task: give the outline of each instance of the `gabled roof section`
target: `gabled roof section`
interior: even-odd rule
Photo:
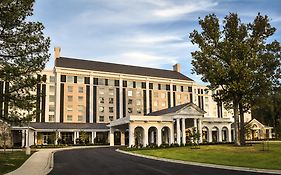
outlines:
[[[179,113],[186,108],[191,107],[195,109],[200,113],[202,113],[202,115],[206,112],[198,107],[198,106],[193,103],[187,103],[183,104],[176,106],[164,109],[150,113],[145,116],[157,116],[166,115],[174,113]]]
[[[170,70],[159,69],[153,68],[143,67],[128,65],[119,64],[94,61],[80,59],[61,57],[55,60],[55,66],[58,67],[69,68],[80,69],[96,71],[102,71],[106,72],[119,73],[137,75],[146,76],[157,77],[173,79],[184,80],[189,81],[193,81],[193,80],[186,76],[178,72]]]

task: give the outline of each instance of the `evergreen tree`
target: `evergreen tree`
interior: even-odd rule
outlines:
[[[50,56],[48,52],[50,43],[50,39],[48,37],[44,37],[43,31],[44,27],[42,23],[38,22],[32,22],[27,20],[28,17],[33,15],[33,7],[36,0],[1,0],[0,3],[0,82],[1,87],[0,96],[0,119],[10,122],[19,122],[33,116],[34,112],[34,104],[36,96],[33,92],[36,90],[36,85],[42,81],[42,78],[38,75],[44,68]]]
[[[192,59],[193,71],[196,73],[202,75],[202,81],[210,83],[209,88],[213,90],[219,89],[218,93],[214,94],[215,100],[224,102],[229,109],[233,109],[234,115],[235,141],[236,145],[244,145],[244,112],[248,111],[256,102],[257,97],[268,93],[272,88],[273,83],[278,81],[276,77],[280,72],[280,54],[281,48],[279,42],[275,41],[268,41],[268,38],[273,35],[276,29],[270,25],[268,17],[258,14],[252,23],[246,24],[241,22],[237,14],[231,13],[223,19],[223,27],[221,31],[218,17],[212,13],[203,19],[199,19],[199,23],[202,29],[201,33],[195,30],[190,35],[192,43],[199,45],[199,51],[192,52],[193,61]],[[240,125],[241,135],[239,131],[239,113],[240,115]]]

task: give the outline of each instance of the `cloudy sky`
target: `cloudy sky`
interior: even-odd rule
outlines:
[[[166,0],[36,0],[33,19],[40,21],[45,25],[45,32],[46,36],[50,36],[52,41],[50,50],[52,57],[47,67],[51,68],[53,65],[53,48],[59,45],[62,49],[62,56],[133,65],[167,69],[171,69],[173,64],[178,63],[182,64],[182,73],[199,82],[200,77],[191,73],[191,52],[198,48],[191,44],[188,36],[194,29],[199,30],[198,17],[203,17],[210,13],[214,13],[221,19],[230,12],[238,13],[241,18],[242,22],[251,22],[259,11],[263,15],[268,15],[271,19],[271,24],[279,29],[273,38],[281,41],[281,0]]]

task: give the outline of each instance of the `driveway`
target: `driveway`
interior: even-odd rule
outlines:
[[[116,148],[95,148],[93,149],[87,149],[71,150],[63,151],[55,153],[54,162],[54,169],[48,174],[51,175],[107,175],[174,175],[262,175],[262,173],[255,173],[239,171],[227,170],[212,168],[203,167],[191,165],[186,165],[174,163],[170,163],[156,160],[152,160],[120,153],[115,151]]]

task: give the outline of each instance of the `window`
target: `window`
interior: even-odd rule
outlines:
[[[99,116],[99,120],[100,122],[104,122],[104,116]]]
[[[100,89],[99,90],[99,94],[102,95],[104,94],[104,89],[102,88]]]
[[[78,110],[79,112],[83,112],[84,110],[84,106],[82,105],[78,105]]]
[[[72,121],[72,115],[67,115],[67,121]]]
[[[55,95],[49,95],[49,102],[55,102]]]
[[[130,89],[128,92],[128,96],[132,96],[133,94],[133,93]]]
[[[82,115],[78,115],[78,121],[83,121],[83,116]]]
[[[133,88],[133,83],[134,85],[133,81],[128,81],[127,83],[127,87],[132,88]]]
[[[73,100],[73,96],[67,96],[67,100],[68,102],[72,102]]]
[[[109,112],[112,113],[114,112],[114,108],[113,107],[109,107]]]
[[[49,91],[50,93],[54,93],[55,91],[55,86],[49,86]]]
[[[141,108],[137,108],[137,113],[140,114],[141,114]]]
[[[112,121],[113,121],[114,116],[113,118],[113,116],[109,116],[109,120]]]
[[[103,104],[104,102],[104,98],[102,97],[99,98],[99,103]]]
[[[114,86],[115,84],[114,80],[108,80],[108,85],[110,86]]]
[[[73,86],[69,86],[67,87],[68,91],[67,89],[68,92],[73,92]]]
[[[104,107],[102,106],[99,107],[99,112],[104,112]]]
[[[140,82],[136,82],[136,88],[141,88],[142,87],[142,83]]]
[[[113,98],[109,98],[109,104],[113,104],[114,103],[114,99]]]
[[[83,96],[78,96],[78,102],[83,102],[83,98],[84,100]]]
[[[74,83],[74,76],[66,76],[66,82],[70,83]]]
[[[99,78],[98,81],[98,85],[105,85],[105,79],[103,79]]]
[[[49,115],[49,122],[51,122],[55,121],[55,116],[53,115]]]
[[[109,89],[109,95],[113,96],[114,94],[114,89]]]
[[[128,105],[133,104],[133,100],[132,99],[128,99],[128,104],[130,104]]]
[[[72,111],[73,109],[72,105],[68,105],[67,107],[67,111]]]
[[[128,108],[128,113],[132,113],[133,109],[132,108]]]
[[[54,112],[55,110],[55,105],[49,105],[49,112]]]
[[[139,105],[137,106],[141,105],[141,100],[137,99],[136,101],[136,105]]]
[[[78,93],[83,93],[84,90],[83,87],[78,87]]]
[[[77,83],[82,84],[84,83],[84,77],[78,76],[77,79]]]
[[[176,87],[176,91],[179,92],[181,92],[181,86],[177,85]]]
[[[153,89],[156,90],[158,89],[158,84],[157,83],[153,83]]]
[[[55,81],[55,76],[51,76],[48,78],[50,78],[49,82],[54,83]]]

